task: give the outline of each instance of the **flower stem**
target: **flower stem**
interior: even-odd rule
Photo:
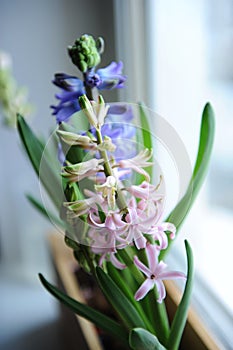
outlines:
[[[154,288],[154,290],[149,293],[148,296],[149,302],[153,311],[154,317],[154,323],[156,326],[157,335],[160,341],[165,345],[166,345],[168,338],[170,330],[169,322],[165,304],[164,302],[160,303],[157,302],[158,294],[156,288]]]
[[[123,215],[127,213],[128,212],[127,207],[127,205],[123,194],[121,190],[118,185],[118,187],[116,193],[116,202],[118,207]],[[104,161],[104,171],[106,176],[114,176],[114,174],[106,151],[101,149],[100,154]],[[97,140],[97,144],[101,144],[103,141],[101,132],[101,128],[100,127],[96,129]]]

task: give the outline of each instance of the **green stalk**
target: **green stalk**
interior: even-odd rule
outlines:
[[[117,205],[123,214],[127,213],[127,205],[124,197],[120,188],[117,188],[116,197],[116,201]],[[103,158],[104,162],[104,171],[106,176],[114,176],[109,160],[107,153],[105,150],[101,150],[103,151],[100,151],[101,157]],[[97,144],[101,144],[103,141],[101,132],[101,128],[97,128],[99,129],[96,129],[97,140]]]
[[[134,264],[132,259],[129,254],[126,250],[127,249],[120,249],[122,250],[118,250],[118,254],[130,270],[134,278],[137,282],[139,284],[143,283],[144,280],[143,277],[142,273],[140,272]]]
[[[148,295],[149,304],[150,304],[152,310],[154,321],[155,327],[156,325],[157,334],[156,334],[161,342],[165,345],[166,345],[169,336],[170,330],[169,322],[166,307],[164,302],[161,303],[161,304],[157,302],[158,294],[156,288],[154,288]]]
[[[143,305],[146,310],[146,312],[154,328],[154,330],[158,328],[157,325],[157,309],[155,313],[154,310],[155,309],[151,307],[151,303],[153,303],[154,304],[156,300],[152,294],[151,296],[151,291],[148,296],[146,296],[142,301],[141,299],[141,304]],[[142,249],[138,251],[138,257],[146,266],[148,263],[148,262],[146,254],[145,249]],[[153,333],[158,333],[154,331],[153,331]],[[166,313],[165,316],[167,317]]]

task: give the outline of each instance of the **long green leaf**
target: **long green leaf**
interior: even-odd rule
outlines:
[[[214,138],[215,124],[214,113],[211,106],[208,102],[204,108],[202,116],[199,144],[197,156],[193,172],[190,182],[185,194],[177,205],[170,214],[165,221],[173,223],[176,227],[178,231],[183,222],[191,208],[202,185],[204,181],[208,168],[212,151]],[[167,249],[161,252],[160,259],[163,259],[166,254],[170,248],[173,241],[168,236],[169,244]]]
[[[149,120],[146,112],[145,107],[142,103],[139,103],[139,122],[141,129],[137,134],[137,141],[142,144],[143,144],[144,148],[150,149],[150,151],[153,147],[152,139],[150,129]],[[137,174],[136,175],[136,183],[141,183],[144,179],[143,175]],[[148,172],[151,178],[152,178],[153,174],[153,168],[152,166],[147,168],[147,172]]]
[[[159,341],[156,336],[144,329],[140,328],[134,328],[130,333],[129,339],[129,343],[132,349],[135,350],[144,350],[142,349],[151,350],[166,350],[166,349]]]
[[[117,322],[92,308],[79,302],[68,296],[59,290],[45,279],[42,274],[39,274],[40,281],[47,290],[60,301],[65,305],[69,307],[73,312],[83,317],[92,322],[103,330],[116,337],[121,340],[124,344],[128,345],[128,334],[126,330]]]
[[[44,146],[41,142],[35,135],[30,128],[21,115],[17,115],[17,125],[20,137],[34,169],[37,175],[39,176],[42,183],[54,204],[59,210],[63,199],[63,195],[61,181],[59,176],[53,167],[51,167],[49,159],[46,158],[46,155],[44,155]],[[43,165],[41,168],[41,162],[43,156]]]
[[[115,282],[99,267],[97,267],[96,272],[99,284],[104,294],[126,326],[130,329],[135,327],[139,327],[146,328],[145,324],[138,312],[129,300],[119,288]]]
[[[141,103],[139,105],[139,111],[140,123],[142,130],[141,129],[142,133],[143,143],[145,148],[152,149],[153,146],[152,141],[150,129],[150,127],[147,114],[145,110],[145,106]]]
[[[30,194],[26,194],[26,196],[29,201],[39,212],[53,223],[54,223],[60,227],[60,228],[64,228],[65,227],[63,222],[56,216],[52,213],[46,209],[41,201]]]
[[[138,312],[145,323],[147,327],[150,331],[153,331],[152,325],[150,323],[145,312],[144,311],[140,303],[137,302],[134,298],[134,296],[132,292],[132,287],[130,283],[126,283],[121,274],[124,270],[122,271],[115,268],[111,263],[107,263],[107,266],[108,274],[111,278],[118,286],[124,294],[127,297],[134,307]]]
[[[170,350],[177,350],[179,347],[180,342],[186,322],[191,295],[192,290],[194,273],[193,260],[193,256],[191,248],[188,242],[186,241],[185,240],[185,245],[187,257],[188,265],[187,279],[185,289],[180,303],[178,307],[174,318],[171,327],[167,348]]]

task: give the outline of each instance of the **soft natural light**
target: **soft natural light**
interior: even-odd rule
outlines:
[[[195,255],[196,270],[211,290],[227,308],[228,312],[233,313],[232,288],[231,276],[233,233],[232,235],[233,219],[232,210],[233,206],[232,187],[233,170],[232,159],[233,140],[232,136],[233,124],[232,114],[233,106],[232,97],[233,85],[232,81],[233,71],[232,63],[229,59],[232,55],[232,38],[233,24],[232,1],[190,1],[180,0],[176,1],[164,0],[159,0],[156,7],[157,11],[155,16],[157,37],[156,56],[156,111],[168,120],[176,129],[186,145],[192,164],[195,159],[201,114],[205,102],[210,101],[216,113],[216,138],[210,171],[201,195],[182,230],[180,241],[186,237],[191,241]]]

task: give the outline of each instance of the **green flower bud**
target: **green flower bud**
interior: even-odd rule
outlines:
[[[104,45],[103,39],[99,38],[95,41],[93,37],[89,35],[85,34],[80,37],[80,38],[76,40],[73,46],[69,46],[68,49],[69,56],[70,56],[73,63],[79,68],[81,72],[85,73],[87,70],[92,68],[96,66],[100,63],[100,55],[103,51]]]

